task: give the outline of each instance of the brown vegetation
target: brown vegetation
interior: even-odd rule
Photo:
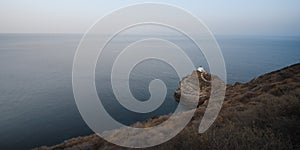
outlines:
[[[271,73],[266,74],[254,79],[247,83],[237,83],[233,85],[227,85],[226,97],[220,113],[213,125],[203,134],[198,133],[198,127],[206,108],[205,104],[200,106],[196,111],[194,116],[187,127],[174,138],[167,142],[147,149],[237,149],[300,149],[300,70],[300,64],[296,64]],[[90,136],[75,138],[54,146],[48,147],[42,147],[37,149],[126,149],[106,142],[95,135]],[[158,117],[154,117],[144,122],[140,122],[132,125],[136,127],[145,127],[154,126],[166,120],[169,116],[162,116]]]

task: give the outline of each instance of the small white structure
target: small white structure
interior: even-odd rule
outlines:
[[[201,66],[196,69],[200,72],[205,72],[204,68]]]

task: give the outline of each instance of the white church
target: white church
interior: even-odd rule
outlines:
[[[197,68],[197,71],[201,72],[205,72],[204,68],[201,66]]]

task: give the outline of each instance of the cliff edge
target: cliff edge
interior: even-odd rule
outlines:
[[[209,97],[209,84],[205,85],[205,88],[201,89],[204,96],[200,97],[198,102],[198,107],[193,117],[187,126],[175,137],[169,141],[160,145],[146,149],[300,149],[300,71],[300,64],[298,63],[273,72],[262,75],[246,83],[236,83],[233,85],[227,85],[224,103],[218,117],[212,126],[203,134],[198,134],[198,127],[206,108],[206,102]],[[35,149],[127,149],[109,143],[103,140],[96,135],[89,135],[91,136],[80,137],[67,140],[60,144],[52,146],[44,146]],[[150,127],[161,123],[169,117],[168,115],[151,118],[144,122],[135,123],[132,127]],[[181,85],[174,95],[175,99],[179,102],[180,93],[180,89],[187,85],[182,85],[193,76],[194,71],[192,75],[182,80]],[[210,75],[206,75],[205,79],[210,80]],[[183,115],[189,111],[176,114]],[[114,136],[125,136],[123,135],[111,135]]]

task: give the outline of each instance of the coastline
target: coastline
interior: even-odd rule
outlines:
[[[181,133],[171,140],[163,144],[148,149],[163,149],[167,148],[176,149],[184,148],[197,149],[213,149],[219,147],[226,149],[236,148],[243,149],[270,149],[275,148],[294,149],[299,148],[300,130],[298,121],[300,118],[300,112],[298,109],[300,106],[300,64],[298,63],[257,77],[246,83],[236,83],[233,85],[227,85],[225,100],[219,115],[212,127],[203,134],[197,134],[197,127],[198,127],[206,107],[206,104],[201,105],[196,111],[193,118]],[[43,146],[35,149],[128,149],[108,143],[94,134],[88,136],[73,138],[62,143],[52,146]],[[132,125],[134,127],[150,127],[159,124],[168,118],[168,114],[163,116],[154,117],[142,122],[138,122]],[[189,111],[176,114],[183,115]]]

